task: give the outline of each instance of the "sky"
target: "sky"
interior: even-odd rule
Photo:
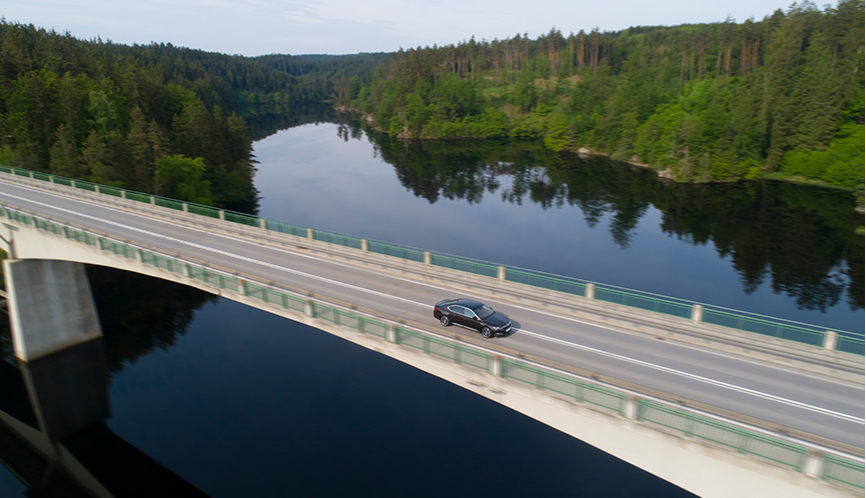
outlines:
[[[721,22],[729,16],[739,23],[751,17],[758,21],[778,8],[787,9],[790,0],[729,0],[724,2],[687,0],[378,0],[5,0],[0,5],[0,13],[6,20],[70,33],[77,38],[90,39],[97,37],[123,44],[161,42],[208,51],[253,56],[273,53],[292,54],[347,54],[363,52],[391,52],[401,48],[453,44],[474,36],[478,40],[503,39],[526,33],[533,39],[555,27],[564,34],[597,28],[603,31],[614,31],[634,26]]]

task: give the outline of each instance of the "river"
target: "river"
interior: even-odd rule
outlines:
[[[646,497],[689,496],[683,490],[527,417],[401,363],[306,326],[172,283],[91,267],[90,275],[105,335],[111,416],[105,422],[110,430],[211,496],[517,496]],[[849,193],[773,182],[714,185],[678,185],[659,182],[651,172],[600,158],[585,159],[549,153],[536,143],[472,142],[398,142],[365,133],[358,123],[325,114],[290,129],[276,130],[299,121],[283,117],[254,127],[260,214],[267,218],[495,262],[539,270],[859,332],[863,331],[863,238],[853,234],[858,222]],[[23,496],[26,488],[0,466],[0,496]],[[3,355],[9,356],[7,332]]]

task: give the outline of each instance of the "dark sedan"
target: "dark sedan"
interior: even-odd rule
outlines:
[[[480,302],[468,299],[448,299],[439,302],[434,306],[433,316],[438,319],[443,326],[449,326],[453,324],[477,331],[485,338],[491,338],[495,336],[506,334],[512,330],[512,324],[509,318],[504,314],[496,311]]]

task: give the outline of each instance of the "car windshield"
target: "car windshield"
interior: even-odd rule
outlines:
[[[485,305],[482,305],[478,308],[474,309],[475,313],[477,314],[480,319],[484,319],[490,316],[494,313],[494,310],[489,307]]]

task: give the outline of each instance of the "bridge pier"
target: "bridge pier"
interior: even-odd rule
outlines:
[[[58,441],[87,428],[103,422],[108,415],[108,398],[106,380],[106,369],[101,330],[83,264],[65,261],[35,260],[7,260],[3,262],[8,298],[8,305],[14,348],[36,418],[41,430],[53,441]]]
[[[5,281],[9,297],[9,312],[16,358],[29,362],[79,344],[103,337],[83,264],[56,260],[4,260]]]

